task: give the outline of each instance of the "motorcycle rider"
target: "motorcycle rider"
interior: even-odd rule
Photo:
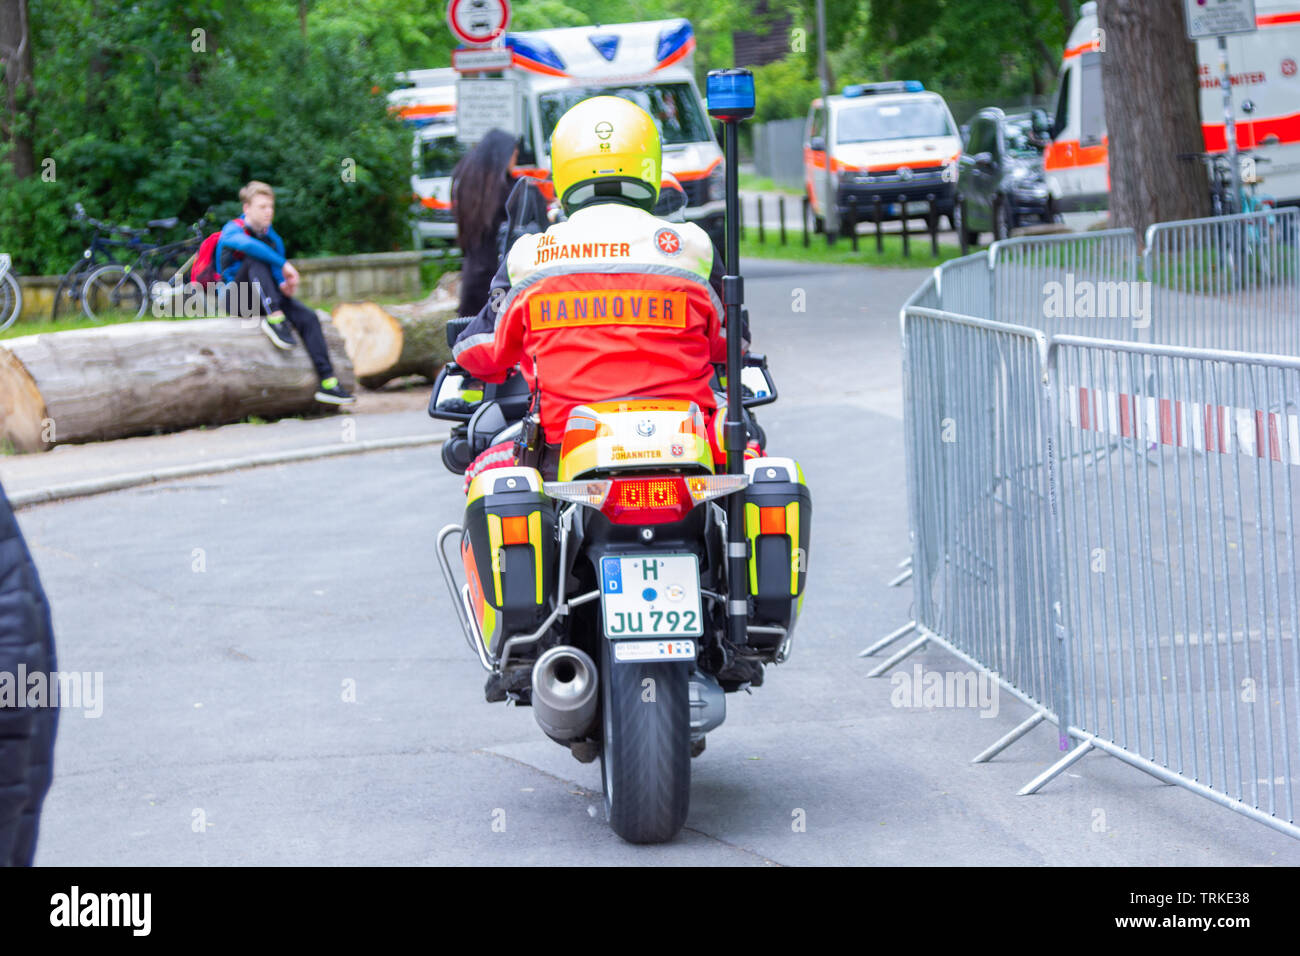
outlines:
[[[499,384],[518,363],[531,391],[540,395],[540,421],[550,456],[542,460],[545,473],[562,438],[570,410],[585,403],[637,395],[696,402],[708,420],[716,461],[726,461],[721,440],[724,398],[713,391],[714,363],[725,363],[726,349],[721,300],[721,264],[708,234],[692,223],[671,223],[651,215],[661,183],[661,139],[653,118],[636,104],[617,96],[596,96],[579,102],[559,119],[550,142],[555,191],[569,219],[540,234],[524,235],[513,244],[493,280],[487,305],[457,339],[453,351],[457,364],[475,378]],[[467,482],[482,469],[514,463],[513,443],[503,443],[485,450],[466,472]],[[762,454],[752,441],[745,457]]]

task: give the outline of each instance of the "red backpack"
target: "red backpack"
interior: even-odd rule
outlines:
[[[207,288],[221,280],[219,265],[216,261],[216,252],[221,234],[220,230],[210,234],[204,238],[197,251],[191,272],[191,282]],[[239,223],[247,232],[247,228],[242,218],[237,217],[234,221]],[[235,253],[236,258],[243,258],[242,254]]]

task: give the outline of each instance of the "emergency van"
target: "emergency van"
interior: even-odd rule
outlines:
[[[455,242],[456,228],[451,209],[451,172],[466,150],[456,139],[456,72],[449,68],[405,71],[396,75],[398,88],[388,95],[390,106],[413,132],[411,185],[418,211],[412,224],[418,246],[428,240]]]
[[[1257,32],[1226,37],[1238,146],[1264,161],[1257,166],[1265,191],[1281,203],[1296,204],[1300,199],[1300,0],[1257,0],[1256,11]],[[1099,27],[1095,2],[1085,3],[1064,52],[1055,105],[1055,116],[1045,160],[1048,187],[1060,211],[1104,209],[1109,203],[1108,146],[1102,91],[1101,68],[1105,38]],[[1197,41],[1202,127],[1206,152],[1226,153],[1226,133],[1217,39]],[[1171,152],[1169,163],[1178,162]]]
[[[561,115],[581,100],[598,95],[619,95],[643,107],[655,120],[661,132],[664,170],[677,178],[687,195],[686,219],[700,225],[721,247],[724,233],[724,175],[722,155],[694,78],[695,38],[691,24],[685,18],[655,21],[508,33],[500,41],[509,54],[508,68],[463,72],[466,77],[512,79],[518,107],[515,132],[522,137],[517,174],[535,177],[547,198],[555,198],[550,179],[550,137]]]
[[[805,130],[804,155],[805,186],[818,231],[824,229],[827,204],[827,164],[829,155],[830,188],[835,200],[838,221],[843,224],[853,204],[858,222],[875,220],[875,200],[879,197],[882,221],[928,214],[930,196],[951,223],[961,145],[959,130],[944,99],[915,80],[847,85],[840,94],[827,97],[825,113],[820,97],[811,104]]]

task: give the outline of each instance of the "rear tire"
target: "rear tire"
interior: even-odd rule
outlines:
[[[82,308],[86,316],[93,321],[100,321],[109,314],[116,314],[135,319],[143,317],[149,300],[144,281],[138,273],[127,271],[125,267],[118,265],[105,265],[95,270],[87,277],[81,293]]]
[[[22,295],[21,288],[12,274],[7,272],[0,280],[0,331],[8,329],[19,317],[22,311]]]
[[[684,825],[689,808],[690,784],[690,756],[689,663],[620,663],[613,660],[612,642],[600,633],[603,742],[601,760],[606,811],[612,829],[625,840],[636,845],[670,841]],[[644,699],[653,687],[653,700]]]

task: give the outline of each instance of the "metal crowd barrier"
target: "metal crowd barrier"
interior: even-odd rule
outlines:
[[[1295,836],[1300,829],[1278,824],[1295,821],[1295,775],[1300,772],[1300,583],[1297,571],[1297,517],[1300,507],[1300,359],[1166,346],[1142,346],[1062,335],[1050,345],[1049,377],[1057,453],[1058,536],[1075,720],[1069,731],[1083,752],[1097,746],[1166,780],[1189,788]]]
[[[869,672],[878,676],[932,640],[1033,708],[1029,718],[974,759],[986,761],[1046,720],[1057,724],[1062,758],[1020,791],[1034,793],[1091,750],[1100,750],[1298,838],[1294,800],[1300,765],[1300,554],[1300,357],[1198,348],[1176,341],[1199,333],[1282,347],[1294,339],[1300,311],[1286,305],[1296,293],[1297,215],[1276,213],[1269,280],[1204,294],[1225,236],[1239,235],[1260,216],[1204,231],[1201,223],[1165,223],[1149,232],[1145,265],[1157,288],[1176,274],[1187,309],[1170,297],[1149,323],[1109,328],[1106,337],[1069,333],[1103,327],[1097,315],[1045,316],[1033,288],[1062,280],[1059,268],[1077,280],[1136,282],[1137,255],[1131,232],[1025,239],[944,264],[909,300],[901,312],[904,366],[904,426],[911,550],[914,619],[862,652],[867,657],[914,632],[912,640]],[[1176,344],[1125,340],[1167,334]]]
[[[1285,209],[1153,225],[1147,230],[1143,275],[1152,283],[1155,308],[1156,341],[1169,344],[1293,355],[1300,354],[1300,208]]]
[[[992,310],[987,317],[996,321],[1029,324],[1049,335],[1065,332],[1128,339],[1135,335],[1133,294],[1138,287],[1138,251],[1136,235],[1127,229],[1036,237],[1018,237],[994,243],[988,252],[992,289]]]

